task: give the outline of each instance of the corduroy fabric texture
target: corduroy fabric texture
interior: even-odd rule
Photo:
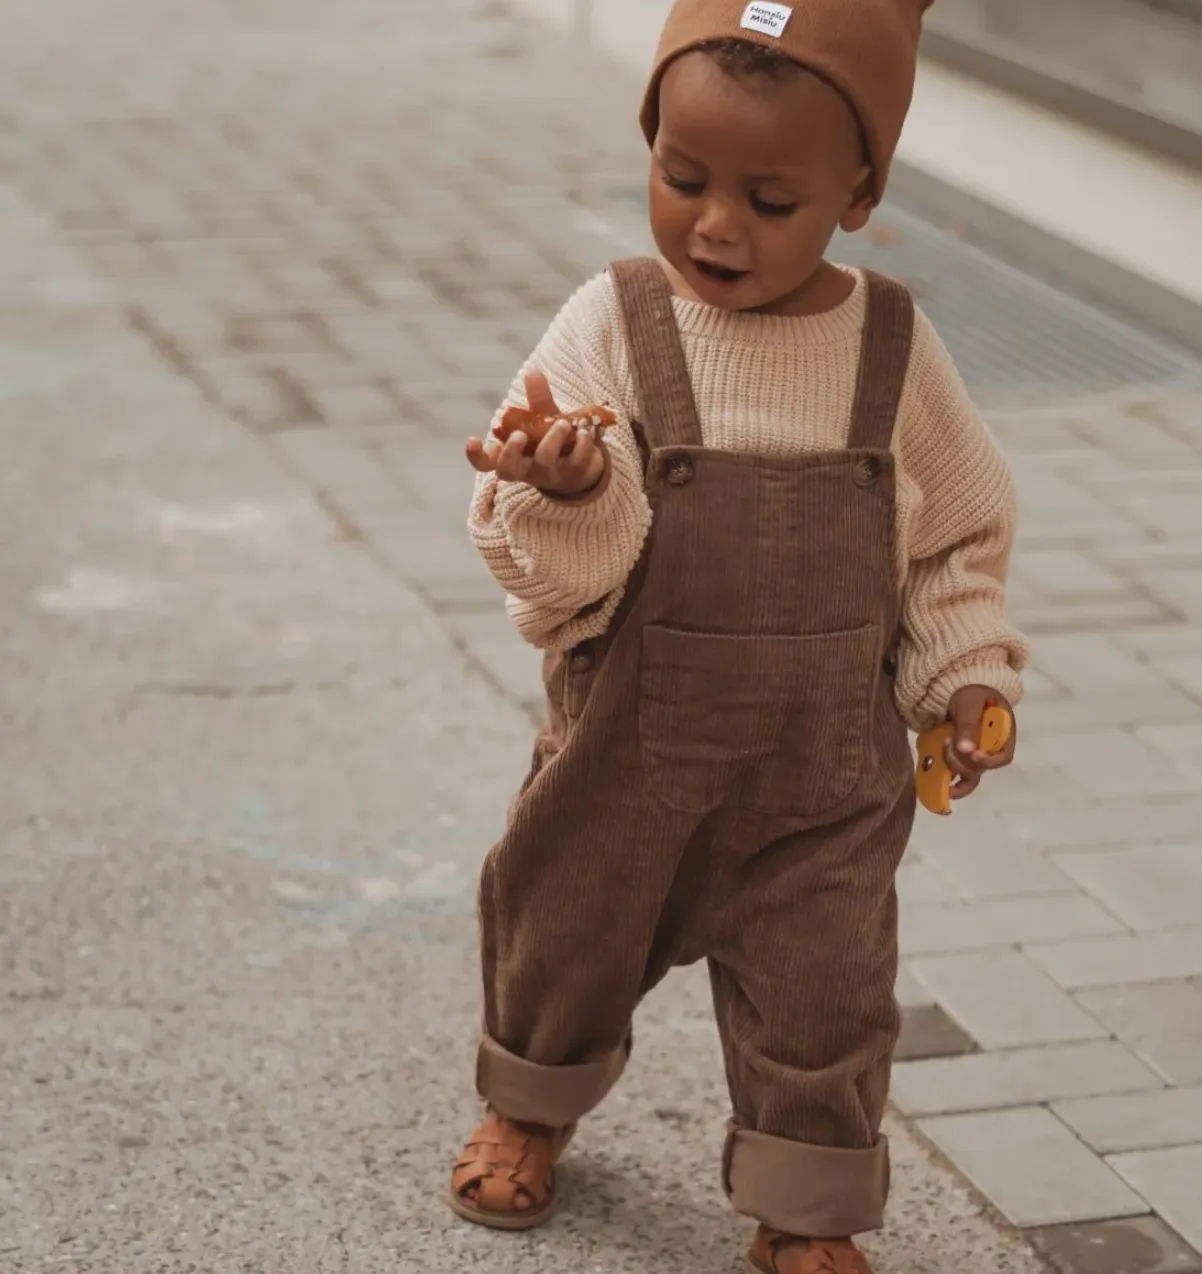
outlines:
[[[922,17],[932,0],[794,0],[790,4],[759,5],[742,0],[676,0],[665,25],[639,119],[649,144],[653,144],[658,130],[660,81],[668,65],[677,57],[704,42],[735,37],[774,48],[824,78],[844,96],[858,117],[869,148],[876,201],[880,202],[913,95]],[[756,10],[781,10],[782,22],[754,22]],[[778,34],[770,34],[763,27],[779,27]]]
[[[704,448],[663,267],[641,260],[613,267],[641,403],[647,490],[656,510],[651,536],[613,623],[598,640],[546,660],[549,717],[503,837],[486,859],[480,890],[485,1013],[477,1083],[482,1097],[511,1119],[556,1125],[575,1123],[602,1100],[624,1068],[636,1006],[673,966],[708,960],[734,1113],[721,1175],[735,1208],[778,1230],[827,1239],[880,1227],[888,1186],[888,1149],[880,1133],[898,1027],[896,876],[914,817],[911,750],[891,686],[900,605],[894,575],[894,464],[890,444],[912,338],[914,310],[904,288],[872,277],[852,435],[843,451],[774,458]]]

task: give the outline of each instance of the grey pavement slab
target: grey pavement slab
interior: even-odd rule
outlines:
[[[1055,1114],[1071,1127],[1087,1144],[1100,1153],[1126,1152],[1202,1144],[1202,1087],[1183,1087],[1138,1093],[1117,1094],[1057,1102],[1052,1108]]]
[[[1164,1081],[1117,1041],[1100,1041],[1075,1044],[983,1053],[971,1056],[904,1062],[894,1067],[893,1097],[909,1114],[920,1115],[966,1112],[1048,1102],[1056,1099],[1163,1089]]]
[[[902,954],[913,957],[1075,937],[1088,937],[1128,932],[1121,921],[1085,894],[1056,894],[950,904],[938,902],[909,905],[902,917]]]
[[[1067,993],[1018,951],[1001,948],[989,951],[918,957],[908,960],[909,969],[963,1027],[986,1049],[1016,1048],[1090,1040],[1105,1037],[1106,1031],[1071,999]]]
[[[1197,1249],[1202,1247],[1202,1144],[1174,1148],[1145,1151],[1111,1157],[1108,1162],[1127,1182],[1152,1204],[1160,1215]]]
[[[1055,856],[1056,865],[1079,884],[1084,891],[1104,905],[1110,913],[1132,929],[1140,931],[1186,928],[1197,925],[1202,915],[1202,843],[1183,842],[1178,844],[1144,847],[1104,854],[1063,854]]]
[[[1070,990],[1185,978],[1202,977],[1202,926],[1123,936],[1035,944],[1027,948],[1027,956],[1063,987]]]
[[[1151,1210],[1148,1202],[1087,1148],[1065,1125],[1043,1107],[1028,1106],[993,1112],[939,1116],[921,1121],[920,1128],[962,1167],[1008,1219],[1018,1226],[1036,1227],[1145,1214]]]

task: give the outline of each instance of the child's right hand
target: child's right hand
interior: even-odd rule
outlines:
[[[474,437],[469,439],[466,448],[467,459],[479,473],[495,472],[502,481],[527,483],[550,495],[571,497],[585,494],[597,486],[606,471],[603,444],[565,420],[559,420],[548,432],[532,456],[525,455],[526,435],[518,432],[503,443],[490,437],[486,443]],[[524,377],[528,405],[531,411],[546,416],[562,416],[545,376],[540,371],[532,371]],[[567,455],[563,455],[564,447],[574,436],[575,444]]]

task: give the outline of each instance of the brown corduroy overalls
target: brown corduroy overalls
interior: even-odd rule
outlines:
[[[894,702],[892,654],[898,629],[892,437],[913,334],[913,302],[901,286],[871,276],[858,386],[847,449],[780,459],[704,448],[666,277],[657,262],[642,259],[612,266],[633,370],[654,526],[607,635],[545,663],[550,715],[503,837],[486,859],[480,890],[485,1011],[477,1078],[481,1097],[511,1119],[565,1127],[594,1109],[619,1077],[629,1054],[632,1015],[641,998],[674,966],[708,960],[734,1113],[722,1181],[737,1210],[783,1232],[830,1239],[880,1227],[890,1178],[887,1145],[880,1132],[898,1029],[896,876],[915,814],[910,743]]]

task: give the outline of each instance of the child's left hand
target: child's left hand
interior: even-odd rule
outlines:
[[[1014,760],[1017,738],[1017,722],[1012,727],[1008,741],[1001,752],[991,755],[979,750],[981,721],[989,704],[995,705],[1007,711],[1014,721],[1013,710],[1005,697],[987,687],[972,684],[957,691],[950,700],[947,717],[955,726],[955,737],[946,750],[946,760],[956,778],[950,792],[951,800],[960,800],[972,794],[980,784],[985,772],[1009,766]]]

